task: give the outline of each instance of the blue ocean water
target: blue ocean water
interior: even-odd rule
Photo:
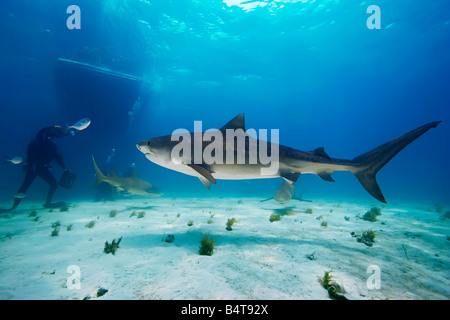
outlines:
[[[133,163],[140,176],[156,185],[166,196],[183,197],[272,196],[282,179],[231,181],[221,180],[208,191],[196,178],[172,171],[149,162],[136,148],[136,142],[169,133],[178,128],[193,130],[194,121],[203,120],[203,129],[220,127],[241,112],[245,112],[246,128],[279,129],[281,144],[300,150],[311,150],[322,146],[331,157],[351,159],[425,123],[441,120],[440,124],[399,153],[376,177],[388,202],[418,202],[432,206],[437,203],[448,204],[450,138],[450,14],[448,1],[320,1],[163,0],[43,1],[3,0],[0,5],[0,151],[7,156],[26,155],[27,145],[41,128],[57,124],[72,124],[84,117],[92,118],[92,125],[83,131],[56,141],[67,167],[78,176],[71,190],[57,189],[54,199],[64,201],[91,200],[96,194],[92,154],[103,168],[112,167],[124,174]],[[333,184],[311,175],[301,175],[296,188],[305,198],[376,202],[349,172],[335,172]],[[23,180],[22,165],[0,164],[0,202],[9,204]],[[74,60],[138,77],[141,81],[116,81],[106,75],[78,74],[71,69],[64,69],[59,58]],[[68,30],[66,23],[70,15],[66,11],[71,4],[81,8],[81,29]],[[37,178],[24,201],[45,199],[47,184]],[[381,29],[369,29],[367,8],[372,4],[380,7]],[[63,171],[54,163],[53,173],[58,179]]]

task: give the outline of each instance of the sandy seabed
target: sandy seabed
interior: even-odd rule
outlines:
[[[161,198],[152,199],[135,199],[110,202],[73,202],[67,212],[43,209],[41,203],[23,203],[17,211],[0,216],[0,299],[162,299],[330,299],[327,292],[317,280],[327,271],[344,287],[347,299],[450,299],[449,220],[442,220],[437,212],[416,207],[380,206],[382,214],[375,223],[360,218],[372,207],[366,203],[354,203],[318,201],[310,202],[292,201],[285,206],[272,201],[262,202],[256,198]],[[215,242],[215,250],[212,256],[199,255],[199,243],[207,233]],[[370,247],[356,240],[350,233],[360,234],[369,229],[376,231],[375,243]],[[105,242],[121,238],[120,245],[114,255],[104,253]],[[234,218],[238,221],[230,232],[225,229],[228,218]],[[52,236],[52,224],[60,222],[58,235]],[[281,214],[280,221],[269,222],[270,215]],[[100,287],[109,290],[102,296],[96,297]],[[172,244],[164,241],[169,234],[175,236]],[[85,225],[94,220],[94,226],[90,228]],[[117,210],[116,216],[109,216],[112,210]]]

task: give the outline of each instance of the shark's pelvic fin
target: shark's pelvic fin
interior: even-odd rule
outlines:
[[[327,172],[321,172],[316,174],[318,175],[317,176],[321,178],[323,180],[330,182],[335,182],[335,180],[331,177],[331,173]]]
[[[280,177],[281,177],[287,182],[291,184],[296,182],[301,173],[299,172],[281,171],[279,173]]]
[[[355,169],[352,171],[364,188],[379,201],[386,203],[386,201],[376,181],[376,173],[398,153],[409,144],[426,132],[430,129],[436,127],[442,121],[438,121],[429,123],[407,133],[376,148],[357,157],[352,160],[355,164]]]

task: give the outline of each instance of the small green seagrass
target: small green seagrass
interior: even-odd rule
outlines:
[[[281,219],[281,214],[277,213],[272,214],[269,218],[270,223],[271,222],[280,221]]]
[[[232,226],[236,223],[237,223],[237,220],[234,218],[230,219],[229,218],[226,224],[226,230],[230,231],[232,230]]]
[[[110,245],[107,240],[105,243],[104,251],[106,254],[111,253],[113,254],[111,255],[115,255],[116,250],[119,248],[119,245],[122,239],[122,237],[120,237],[117,242],[115,241],[117,240],[113,239]]]

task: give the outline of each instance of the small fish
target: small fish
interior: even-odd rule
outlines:
[[[21,199],[26,197],[26,194],[22,193],[18,193],[13,196],[16,198],[17,198]]]
[[[9,162],[16,165],[21,163],[23,162],[23,158],[20,156],[16,156],[12,158],[10,158],[6,156],[4,156],[5,159],[4,163],[5,165],[8,161]]]
[[[91,122],[92,121],[88,118],[84,118],[80,120],[73,125],[68,128],[71,129],[75,129],[79,131],[86,129],[90,124]]]

